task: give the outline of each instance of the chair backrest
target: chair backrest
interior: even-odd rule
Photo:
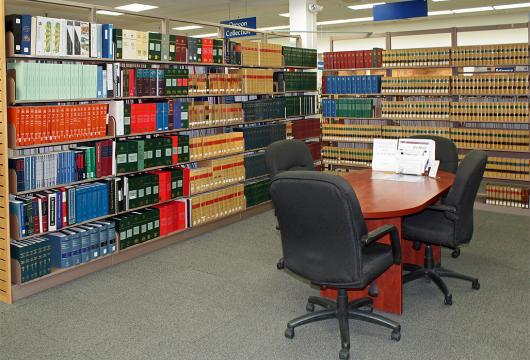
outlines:
[[[456,173],[458,166],[458,153],[457,148],[453,141],[447,138],[438,136],[424,135],[414,135],[409,138],[426,139],[434,140],[436,145],[435,152],[435,159],[440,161],[439,170],[453,173]]]
[[[453,206],[457,209],[456,232],[456,241],[458,244],[470,242],[473,233],[473,208],[476,196],[482,180],[487,161],[487,156],[486,152],[478,150],[473,150],[466,155],[459,166],[453,184],[447,195],[443,201],[444,204]]]
[[[319,172],[303,171],[288,171],[277,175],[272,181],[270,190],[280,229],[285,267],[314,283],[323,284],[351,283],[360,279],[362,269],[361,254],[361,237],[367,233],[366,225],[354,190],[343,178]]]
[[[271,178],[284,171],[301,170],[315,170],[313,160],[309,150],[304,142],[296,140],[279,140],[269,145],[266,150],[265,157],[267,168]]]

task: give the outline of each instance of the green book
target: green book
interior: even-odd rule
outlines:
[[[149,32],[148,37],[149,44],[148,45],[148,60],[160,61],[162,52],[161,53],[162,41],[162,34],[153,32]]]

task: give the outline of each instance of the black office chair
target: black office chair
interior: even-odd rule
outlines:
[[[404,283],[426,277],[434,281],[443,293],[445,297],[444,302],[448,305],[452,305],[452,296],[441,277],[447,277],[456,278],[472,282],[472,288],[477,290],[480,288],[479,279],[454,272],[443,268],[434,262],[432,245],[439,245],[453,249],[463,244],[469,243],[473,234],[473,206],[484,172],[487,160],[487,156],[484,151],[472,150],[464,159],[458,168],[454,182],[447,195],[440,204],[432,205],[421,213],[405,217],[402,223],[402,235],[405,240],[418,241],[425,244],[425,254],[424,267],[416,266],[416,269],[403,276]]]
[[[271,178],[284,171],[303,170],[315,171],[314,161],[308,148],[304,142],[297,140],[279,140],[269,145],[266,150],[265,155],[266,166]]]
[[[337,301],[313,296],[308,299],[307,311],[314,311],[314,305],[323,306],[324,310],[309,313],[288,322],[285,337],[294,338],[294,328],[308,323],[334,318],[338,319],[341,337],[340,359],[348,359],[350,346],[349,327],[349,319],[361,320],[392,328],[392,339],[398,341],[400,337],[400,325],[393,321],[372,313],[372,299],[365,298],[348,303],[347,289],[363,289],[394,264],[400,264],[401,252],[397,228],[388,224],[368,233],[356,195],[352,188],[343,178],[318,172],[290,171],[279,174],[271,182],[271,196],[280,226],[285,267],[295,273],[317,285],[338,288]],[[374,242],[386,235],[390,235],[392,246]],[[369,310],[360,310],[366,306]]]
[[[439,170],[449,172],[455,174],[457,170],[458,166],[458,151],[456,146],[453,141],[447,138],[439,136],[429,135],[415,135],[410,137],[410,138],[434,140],[436,145],[435,148],[435,159],[440,161]],[[460,248],[453,249],[452,256],[453,258],[457,258],[460,254]],[[416,241],[412,247],[416,250],[421,250],[421,243]],[[406,270],[409,266],[405,265]]]
[[[297,140],[279,140],[269,145],[266,150],[265,155],[265,159],[268,172],[272,178],[284,171],[302,170],[313,171],[315,170],[314,161],[308,148],[304,142]],[[283,259],[279,259],[277,263],[277,269],[282,270],[284,267]]]

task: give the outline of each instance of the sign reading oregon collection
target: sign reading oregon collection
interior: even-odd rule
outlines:
[[[251,17],[249,18],[243,18],[223,21],[220,23],[225,24],[249,28],[256,29],[256,17]],[[253,36],[257,33],[248,31],[232,29],[224,29],[224,38],[226,39],[240,37],[249,36]]]

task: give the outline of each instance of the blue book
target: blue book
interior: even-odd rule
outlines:
[[[330,79],[329,93],[332,94],[336,94],[336,85],[337,79],[336,81],[336,76],[332,76],[328,79]]]
[[[85,229],[87,233],[89,238],[90,248],[90,257],[91,259],[95,259],[101,256],[100,250],[100,246],[99,235],[97,229],[92,225],[83,225],[78,228]]]
[[[110,221],[97,221],[96,224],[100,224],[105,226],[106,235],[107,243],[107,254],[115,253],[116,249],[115,240],[116,236],[115,231],[115,226],[114,222]]]
[[[30,15],[21,15],[21,54],[26,55],[31,55],[31,37],[32,35],[31,30],[32,16]]]
[[[51,246],[51,262],[53,267],[58,268],[67,268],[72,266],[72,236],[65,232],[56,232],[45,235],[50,240]]]
[[[102,24],[102,57],[105,58],[109,59],[113,59],[113,25],[111,24]]]
[[[68,208],[68,225],[72,225],[76,223],[76,192],[74,187],[69,187],[67,188]]]
[[[90,223],[89,226],[93,227],[96,233],[98,238],[99,248],[99,252],[100,256],[104,256],[108,254],[108,239],[107,228],[106,224],[99,222],[93,222],[95,223]]]
[[[156,125],[157,131],[162,131],[164,128],[164,124],[163,117],[164,113],[163,108],[163,103],[156,103]]]
[[[18,226],[15,230],[12,225],[11,234],[13,234],[16,230],[17,238],[19,239],[25,236],[26,232],[24,223],[24,219],[23,202],[14,198],[9,200],[9,215],[11,219],[14,219]]]
[[[98,66],[97,69],[97,82],[96,80],[97,92],[96,97],[99,98],[104,98],[106,93],[106,91],[104,88],[104,83],[103,78],[104,80],[103,73],[103,68],[102,66]]]
[[[163,130],[169,130],[169,104],[168,102],[164,102],[163,105],[163,118],[162,116],[163,124]]]
[[[347,84],[348,82],[347,93],[349,94],[353,94],[354,76],[348,76]]]
[[[56,229],[58,230],[62,228],[62,192],[58,190],[55,190],[56,198]]]
[[[77,232],[79,236],[74,236],[71,238],[72,252],[72,266],[75,266],[81,264],[82,260],[82,238],[83,234],[82,231],[78,231],[81,229],[76,228],[72,228],[69,230]]]
[[[328,108],[328,100],[326,99],[322,99],[322,108],[323,116],[325,117],[329,117]]]
[[[174,101],[173,104],[173,129],[180,129],[182,126],[182,121],[181,102],[179,101]]]

